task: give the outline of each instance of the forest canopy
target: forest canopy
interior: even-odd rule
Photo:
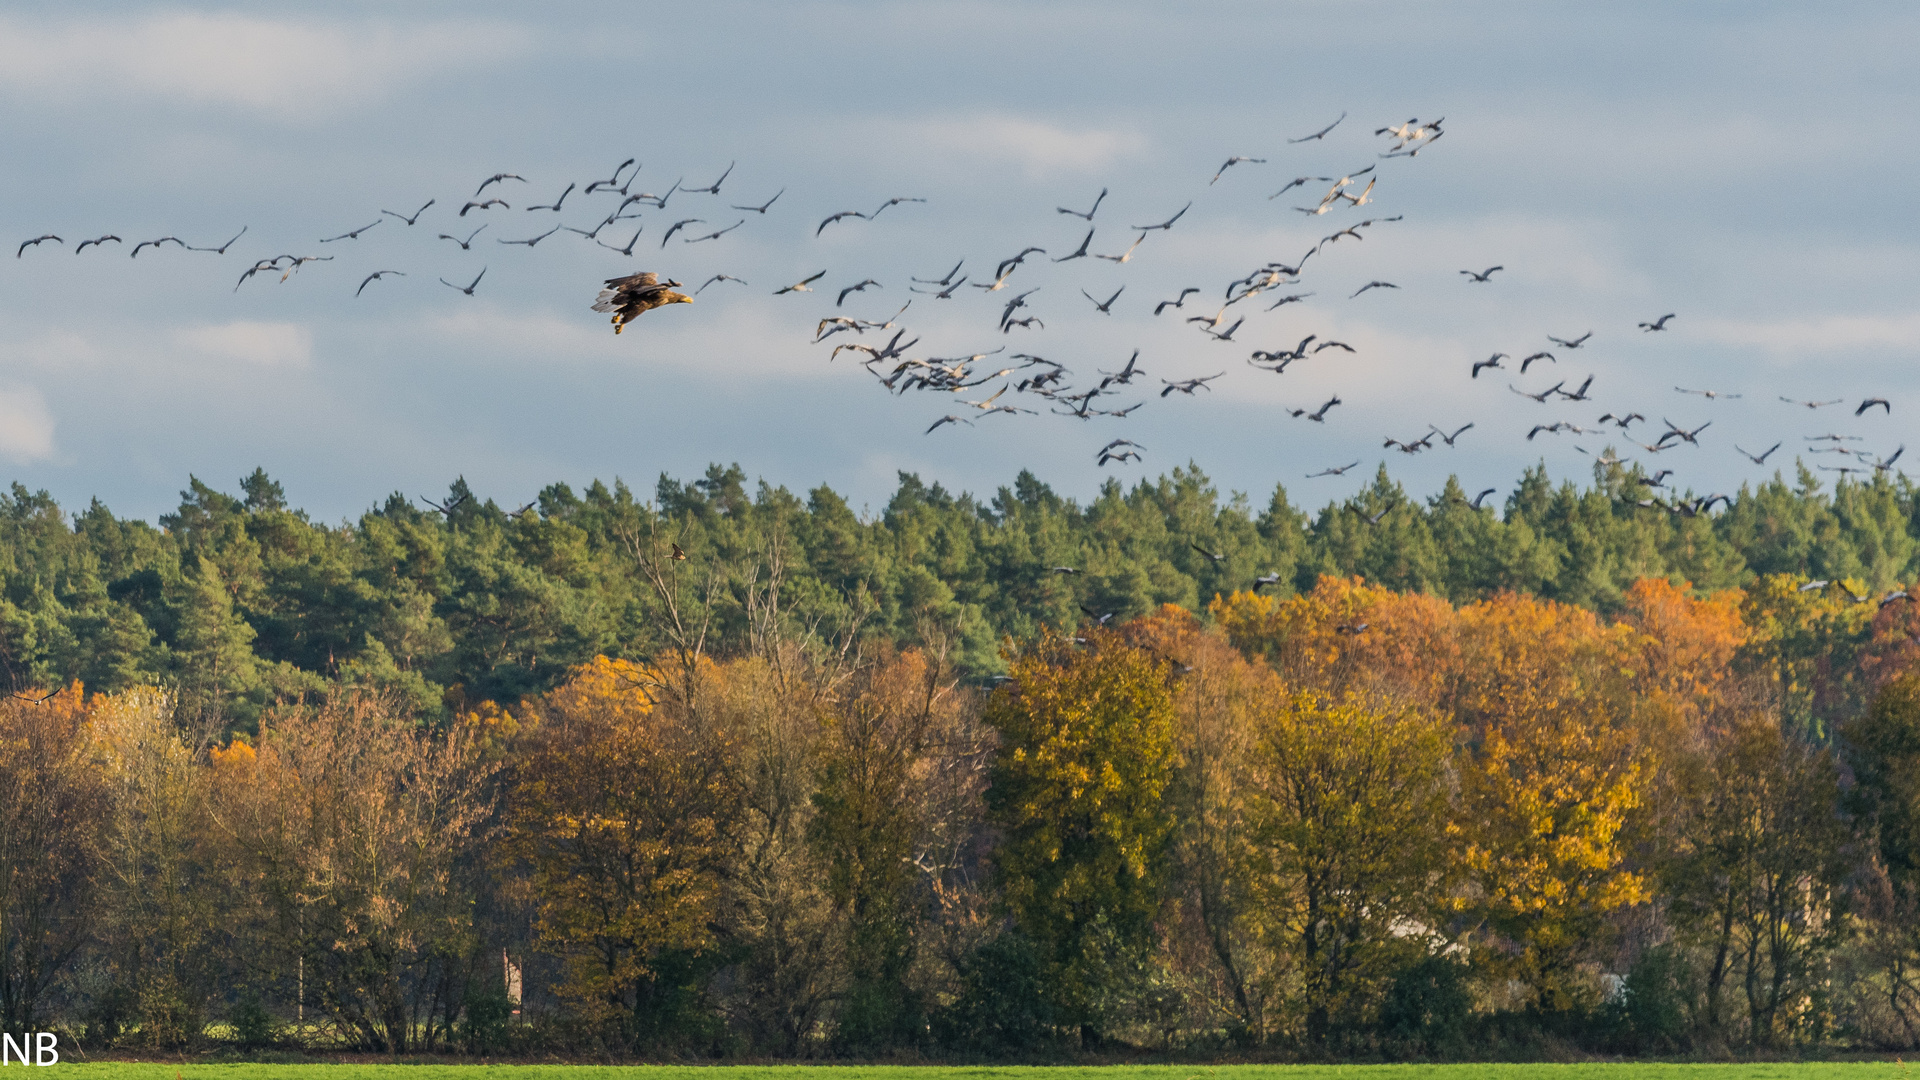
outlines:
[[[634,570],[639,551],[662,538],[679,545],[695,568],[722,567],[714,630],[718,653],[742,647],[749,629],[744,595],[777,561],[789,627],[915,643],[932,627],[954,641],[957,669],[976,680],[1005,671],[999,645],[1108,616],[1126,620],[1170,603],[1205,616],[1209,601],[1269,577],[1268,595],[1288,597],[1330,574],[1465,604],[1510,590],[1614,615],[1635,580],[1663,577],[1706,595],[1776,575],[1839,581],[1873,596],[1920,577],[1920,508],[1907,478],[1882,475],[1825,489],[1810,471],[1740,491],[1721,513],[1688,515],[1640,505],[1648,490],[1639,471],[1603,465],[1584,489],[1530,468],[1500,508],[1472,509],[1457,481],[1425,500],[1412,498],[1384,472],[1356,495],[1310,512],[1279,486],[1261,504],[1238,492],[1223,496],[1196,467],[1126,487],[1111,480],[1084,506],[1025,472],[984,500],[906,475],[880,512],[857,509],[824,485],[801,497],[717,464],[692,482],[661,476],[649,500],[622,483],[548,487],[523,511],[509,511],[454,482],[441,512],[396,493],[355,521],[329,526],[291,507],[280,485],[258,469],[230,495],[192,478],[178,508],[152,523],[116,517],[98,502],[69,514],[46,491],[0,494],[0,660],[14,689],[77,681],[102,692],[158,683],[177,686],[183,702],[245,732],[270,702],[314,697],[338,686],[376,686],[402,695],[423,718],[442,719],[477,701],[511,702],[546,689],[596,655],[645,661],[662,647],[655,598]]]

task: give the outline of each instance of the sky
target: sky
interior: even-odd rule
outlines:
[[[1528,465],[1583,482],[1608,446],[1702,495],[1817,465],[1864,467],[1903,446],[1920,404],[1920,220],[1912,212],[1920,9],[1898,4],[1672,3],[742,3],[694,4],[8,4],[0,26],[0,464],[10,478],[78,510],[95,497],[119,514],[150,518],[172,507],[190,474],[226,491],[259,466],[319,520],[348,520],[396,492],[435,497],[460,475],[481,495],[517,507],[550,483],[622,479],[646,496],[662,472],[689,479],[717,461],[801,494],[824,483],[870,513],[883,508],[902,470],[987,498],[1025,467],[1072,498],[1191,465],[1261,507],[1277,483],[1309,510],[1352,496],[1382,461],[1412,494],[1511,487]],[[1144,405],[1124,418],[1052,416],[1059,403],[1009,390],[1022,415],[970,409],[1010,379],[964,391],[891,393],[837,343],[881,344],[893,331],[813,339],[827,315],[882,321],[897,317],[915,359],[983,354],[981,376],[1026,353],[1065,365],[1079,390],[1138,355],[1146,375],[1096,406]],[[602,279],[646,269],[704,289],[693,303],[646,313],[618,336],[590,306]],[[1222,342],[1183,319],[1217,312],[1229,283],[1362,220],[1393,217],[1316,251],[1295,283],[1227,309]],[[513,246],[561,224],[590,230],[621,200],[580,190],[634,157],[633,193],[708,185],[730,167],[719,195],[678,192],[587,239],[568,232]],[[974,283],[1026,246],[1043,247],[992,293],[963,286],[950,300],[908,290],[959,262]],[[1270,198],[1296,176],[1341,177],[1371,166],[1369,203],[1307,215],[1330,185],[1317,180]],[[1416,157],[1387,158],[1377,128],[1442,117],[1445,134]],[[1089,251],[1113,255],[1190,202],[1171,229],[1148,231],[1128,261],[1066,260],[1090,225],[1055,208],[1085,210],[1104,187]],[[1311,334],[1345,343],[1270,374],[1249,361]],[[1474,361],[1546,349],[1555,360],[1469,376]],[[1032,289],[1026,310],[1044,325],[999,329],[1005,300]],[[1410,455],[1382,446],[1470,424],[1459,438]],[[290,274],[241,272],[279,254],[328,257]],[[132,246],[164,235],[212,248],[246,228],[225,254]],[[1099,448],[1120,437],[1139,443],[1141,460],[1097,465]],[[1701,432],[1694,443],[1647,453],[1668,422]],[[519,174],[487,189],[511,205],[458,212],[497,172]],[[1560,380],[1571,391],[1591,374],[1590,400],[1526,400]],[[1629,411],[1647,417],[1623,433],[1596,421]],[[825,217],[924,198],[817,229]],[[1220,375],[1188,396],[1162,383]],[[1200,289],[1182,308],[1152,312],[1187,286]],[[824,269],[811,293],[772,293]],[[1292,416],[1339,396],[1322,423]],[[1323,139],[1289,144],[1344,115]],[[1501,265],[1485,284],[1458,273]],[[1663,333],[1637,327],[1672,311]]]

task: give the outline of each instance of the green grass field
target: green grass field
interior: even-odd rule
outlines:
[[[1889,1062],[1708,1064],[1624,1063],[1272,1066],[1240,1065],[1212,1067],[1166,1066],[1049,1067],[993,1066],[707,1066],[268,1064],[64,1063],[56,1068],[87,1080],[398,1080],[1911,1080],[1907,1066]]]

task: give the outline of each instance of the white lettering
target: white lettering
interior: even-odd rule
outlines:
[[[35,1066],[46,1067],[57,1064],[60,1060],[57,1048],[57,1034],[50,1032],[39,1032],[36,1037],[38,1043]]]
[[[10,1056],[17,1056],[21,1064],[26,1065],[31,1064],[26,1048],[32,1042],[29,1035],[22,1033],[21,1041],[17,1041],[12,1033],[0,1033],[0,1066],[8,1065]]]

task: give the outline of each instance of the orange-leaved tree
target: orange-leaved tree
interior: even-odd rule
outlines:
[[[1234,644],[1250,656],[1265,657],[1290,688],[1317,690],[1338,698],[1354,690],[1382,691],[1404,702],[1434,703],[1441,697],[1457,648],[1453,638],[1454,609],[1443,599],[1426,594],[1396,592],[1361,580],[1322,576],[1313,591],[1282,600],[1244,591],[1214,601],[1211,610]]]

